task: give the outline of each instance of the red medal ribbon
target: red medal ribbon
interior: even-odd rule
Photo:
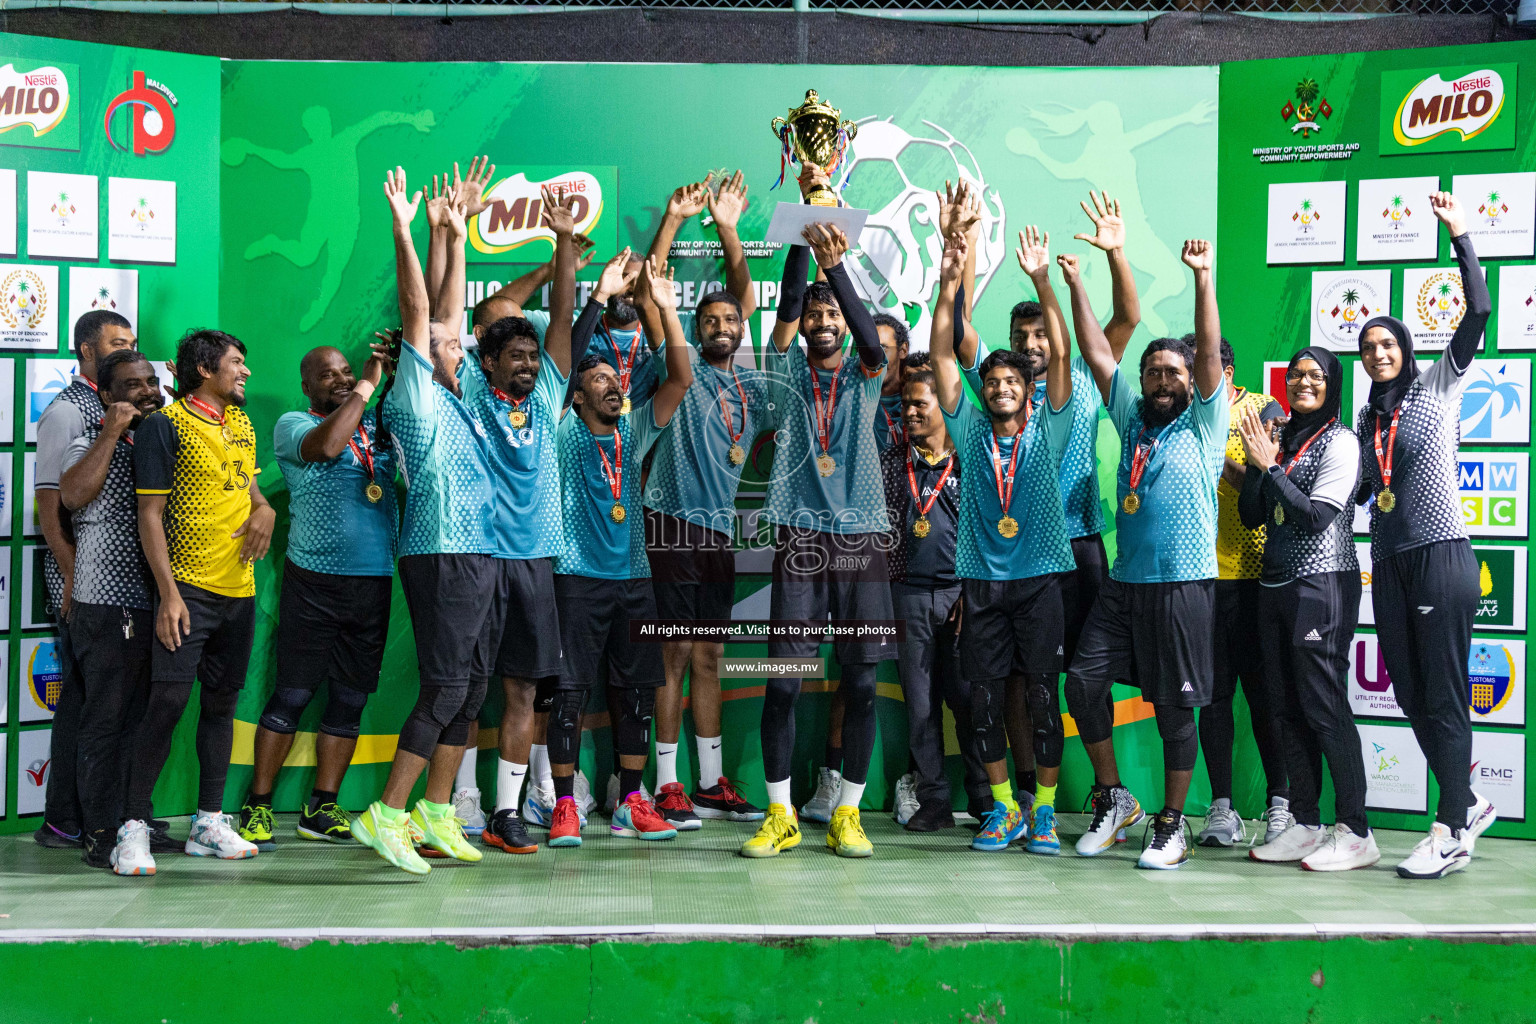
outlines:
[[[907,471],[912,497],[919,507],[919,518],[926,517],[936,501],[952,471],[955,464],[955,459],[952,452],[948,457],[948,463],[943,471],[926,503],[922,501],[916,481],[911,446],[907,448]]]
[[[95,382],[81,375],[80,374],[80,379],[90,387],[95,392],[99,393],[99,387]]]
[[[1150,458],[1160,443],[1160,437],[1153,439],[1149,444],[1143,444],[1143,440],[1146,436],[1146,431],[1144,427],[1138,437],[1137,445],[1133,453],[1133,459],[1130,472],[1129,487],[1130,491],[1135,492],[1139,486]]]
[[[527,400],[529,396],[525,395],[522,399],[515,399],[508,393],[491,385],[491,389],[494,395],[499,401],[508,403],[515,409],[521,409],[521,407]]]
[[[375,481],[375,468],[374,453],[365,425],[360,421],[354,436],[348,439],[348,447],[361,464],[366,468],[371,483]],[[311,407],[307,413],[322,422],[325,417]],[[361,437],[361,448],[357,442],[357,437]]]
[[[1014,481],[1014,474],[1020,450],[1023,446],[1022,439],[1022,430],[1014,436],[1014,443],[1010,458],[1006,478],[1002,473],[1001,457],[995,427],[992,433],[992,464],[997,485],[1000,505],[1004,516],[1007,516],[1011,503]]]
[[[626,397],[629,393],[633,367],[638,355],[638,347],[643,341],[643,327],[637,329],[631,342],[627,358],[606,326],[600,324],[599,329],[613,350],[615,356],[622,392]]]
[[[1336,419],[1331,419],[1323,427],[1318,429],[1297,451],[1287,464],[1283,466],[1283,472],[1287,476],[1312,444],[1322,433],[1332,426]]]
[[[736,368],[732,364],[731,369],[733,384],[736,389],[741,402],[742,412],[742,424],[740,430],[733,430],[733,422],[726,395],[725,388],[717,385],[717,398],[721,408],[721,412],[730,441],[734,444],[738,442],[744,432],[747,421],[748,403],[744,390],[740,383]]]
[[[225,415],[217,411],[211,406],[192,395],[186,396],[186,402],[193,406],[208,419],[221,426],[224,426]]]
[[[818,372],[813,368],[810,373],[814,396],[814,407],[818,437],[823,453],[829,451],[840,373],[834,370],[829,392],[828,401],[823,405]]]
[[[1384,489],[1389,489],[1392,477],[1395,442],[1401,411],[1400,407],[1393,411],[1388,442],[1384,453],[1381,439],[1382,427],[1380,414],[1376,415],[1373,437],[1376,455]]]
[[[879,406],[886,419],[889,436],[892,444],[902,444],[906,440],[904,424],[900,416],[893,419],[883,403]]]
[[[615,456],[612,464],[595,435],[593,439],[598,451],[602,464],[602,470],[616,503],[622,503],[622,434],[616,429],[613,434],[615,447]]]

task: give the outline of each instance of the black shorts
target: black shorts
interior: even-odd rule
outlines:
[[[477,682],[503,677],[533,680],[559,675],[561,660],[559,617],[553,597],[553,559],[498,559],[494,561],[495,583],[488,613],[475,647],[470,678]]]
[[[254,597],[232,597],[213,593],[178,580],[176,585],[190,616],[191,628],[175,651],[170,651],[157,639],[152,646],[152,678],[158,682],[193,682],[199,680],[208,688],[239,691],[245,683],[254,637]],[[157,595],[155,612],[158,618],[160,603]]]
[[[1133,663],[1145,700],[1152,704],[1179,707],[1203,707],[1212,703],[1213,687],[1211,644],[1215,580],[1131,584],[1108,579],[1081,635],[1071,672],[1085,683],[1090,701],[1114,681],[1129,677]]]
[[[773,565],[770,617],[773,621],[822,623],[831,620],[886,622],[894,620],[887,561],[889,534],[841,534],[779,526]],[[898,644],[892,639],[835,641],[834,650],[840,664],[872,664],[898,658]],[[821,644],[815,639],[770,641],[770,657],[812,658],[818,653]]]
[[[282,687],[315,693],[323,683],[340,684],[357,693],[372,694],[377,689],[388,632],[393,577],[337,575],[310,571],[289,561],[284,562],[276,640],[276,673]]]
[[[660,643],[636,643],[631,639],[630,626],[631,620],[653,620],[658,618],[650,579],[615,580],[558,574],[554,576],[554,595],[558,607],[564,658],[559,678],[560,689],[585,689],[601,683],[600,664],[606,659],[609,686],[650,688],[662,686],[665,680]]]
[[[1055,675],[1062,670],[1063,606],[1060,575],[1052,574],[1024,579],[1001,581],[962,579],[963,610],[959,644],[962,674],[974,682],[1001,680],[1015,673]]]
[[[1083,626],[1108,575],[1108,560],[1101,535],[1097,533],[1072,539],[1070,543],[1076,568],[1072,571],[1061,574],[1064,612],[1063,665],[1071,665]]]
[[[1248,687],[1260,684],[1263,665],[1259,646],[1255,639],[1259,636],[1258,603],[1262,585],[1258,579],[1225,580],[1217,579],[1214,586],[1213,641],[1212,657],[1213,673],[1213,701],[1218,702],[1234,697],[1238,678],[1242,678],[1246,693],[1252,694]]]
[[[495,584],[495,559],[486,554],[439,554],[405,555],[398,560],[400,581],[412,622],[412,629],[417,651],[419,681],[424,685],[453,686],[470,684],[474,649],[481,635],[492,603]]]
[[[690,521],[646,508],[645,517],[647,552],[650,564],[658,619],[691,621],[729,618],[735,599],[735,558],[731,536]]]

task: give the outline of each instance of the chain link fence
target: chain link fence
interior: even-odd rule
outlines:
[[[1248,14],[1303,19],[1310,17],[1369,17],[1387,15],[1476,15],[1505,16],[1513,14],[1518,0],[966,0],[962,3],[927,0],[576,0],[568,3],[521,0],[317,0],[324,5],[389,8],[393,13],[412,13],[413,8],[452,6],[461,9],[501,10],[507,13],[554,13],[569,11],[669,10],[844,13],[921,22],[998,23],[1058,20],[1063,13],[1114,15],[1155,16],[1168,13]],[[157,7],[155,0],[119,0],[109,3],[78,2],[73,4],[86,9],[95,6],[120,10]],[[222,0],[220,6],[235,12],[246,5],[272,7],[272,0]],[[0,1],[0,7],[21,8],[32,4]],[[311,6],[300,0],[294,6]],[[55,6],[56,1],[36,6]]]

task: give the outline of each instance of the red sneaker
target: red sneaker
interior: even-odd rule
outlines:
[[[764,811],[752,805],[743,798],[735,784],[722,775],[716,785],[708,789],[695,790],[691,801],[699,818],[727,819],[734,821],[756,821],[764,819]]]
[[[702,825],[701,819],[680,783],[674,782],[660,787],[657,793],[656,809],[669,825],[679,831],[700,829]]]
[[[617,807],[610,824],[610,830],[613,835],[653,841],[675,838],[677,832],[637,790]]]
[[[574,798],[564,797],[556,800],[551,823],[548,842],[551,847],[579,847],[582,843],[580,817]]]

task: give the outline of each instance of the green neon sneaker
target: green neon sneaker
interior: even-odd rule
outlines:
[[[299,838],[314,841],[322,841],[349,845],[353,840],[350,830],[348,813],[335,802],[323,803],[311,814],[307,802],[298,819],[296,833]]]
[[[469,843],[463,830],[464,821],[451,811],[442,815],[435,815],[425,807],[423,801],[418,801],[410,816],[410,821],[421,833],[423,850],[430,856],[430,851],[465,862],[476,863],[483,859],[483,852]]]
[[[252,803],[248,801],[241,806],[238,833],[242,839],[253,844],[261,851],[272,851],[275,847],[273,810],[269,803]]]
[[[377,801],[351,822],[350,829],[352,835],[357,841],[373,850],[392,865],[413,874],[424,875],[430,873],[430,867],[415,851],[412,845],[409,818],[401,818],[391,823],[379,813],[379,805]]]

